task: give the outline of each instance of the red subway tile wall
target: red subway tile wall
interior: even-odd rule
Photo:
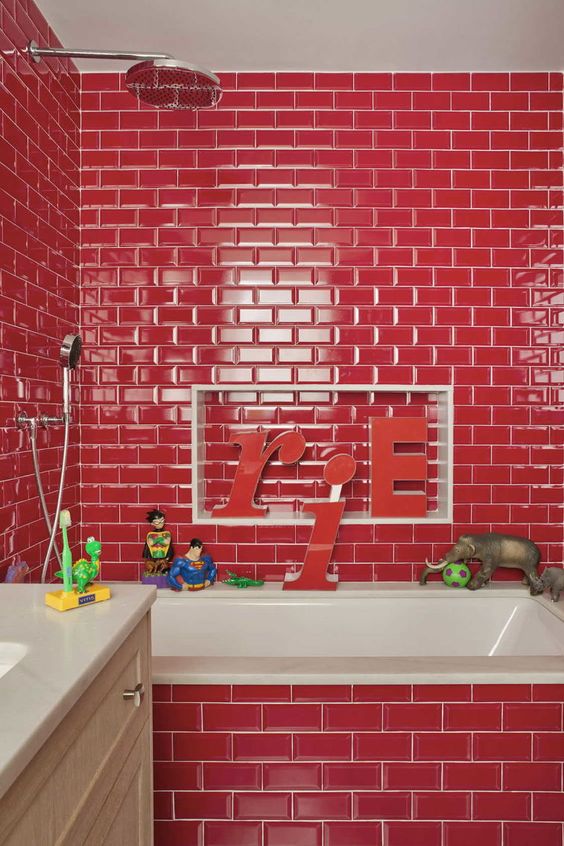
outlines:
[[[24,48],[31,38],[42,45],[59,46],[58,41],[32,0],[0,0],[0,357],[2,378],[0,384],[0,527],[0,581],[4,580],[6,569],[16,556],[25,559],[32,569],[32,579],[38,578],[39,565],[47,549],[47,535],[36,491],[28,433],[16,427],[16,416],[21,410],[34,417],[40,412],[55,416],[61,413],[61,375],[58,358],[61,341],[67,333],[76,332],[79,324],[78,261],[79,191],[79,76],[71,62],[56,60],[35,64],[26,57]],[[63,437],[60,426],[38,431],[37,439],[49,511],[54,512]],[[77,539],[80,519],[78,426],[72,427],[64,505],[71,508],[74,527],[70,533],[71,541]]]
[[[546,562],[562,562],[561,293],[562,243],[562,73],[369,74],[224,73],[225,94],[218,109],[196,113],[160,112],[141,106],[125,92],[120,74],[91,74],[83,76],[82,320],[86,346],[82,449],[84,520],[105,542],[105,577],[137,578],[147,508],[163,507],[180,546],[201,535],[214,558],[243,572],[279,579],[290,562],[301,562],[310,528],[198,526],[191,522],[190,386],[196,384],[450,384],[455,388],[454,525],[346,526],[340,533],[335,552],[342,579],[413,579],[418,561],[437,556],[461,529],[512,531],[535,539]],[[322,440],[332,439],[336,426],[356,423],[339,404],[313,419]],[[252,400],[240,404],[234,423],[250,420],[257,410]]]
[[[564,685],[456,685],[322,686],[154,685],[154,729],[156,846],[378,846],[473,846],[477,842],[491,846],[561,846],[563,833],[562,780],[563,737],[562,708]]]

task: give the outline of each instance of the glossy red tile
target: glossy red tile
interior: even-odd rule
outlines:
[[[351,700],[352,693],[352,689],[350,685],[315,685],[292,685],[292,699],[296,702],[342,702]]]
[[[384,838],[384,842],[389,846],[420,846],[420,844],[425,844],[425,846],[441,846],[442,839],[440,822],[427,822],[396,821],[392,822],[384,822],[383,826]]]
[[[447,703],[444,707],[444,730],[479,730],[483,731],[490,730],[494,731],[502,729],[502,704],[486,703],[467,703],[463,704]]]
[[[261,731],[261,705],[231,704],[221,704],[207,703],[203,710],[203,727],[205,731]]]
[[[340,761],[346,761],[351,760],[351,751],[352,739],[350,734],[332,734],[298,733],[293,736],[293,754],[294,760],[301,761],[313,760]]]
[[[353,685],[353,700],[356,702],[374,702],[397,701],[410,701],[412,697],[411,686],[407,685]]]
[[[531,816],[531,798],[529,793],[519,793],[515,792],[509,793],[500,792],[490,793],[482,793],[476,792],[473,797],[473,811],[474,819],[507,820],[529,820]]]
[[[289,820],[292,816],[292,797],[290,793],[263,791],[259,793],[235,793],[233,797],[233,815],[235,819],[276,819]]]
[[[225,733],[199,732],[178,732],[173,734],[173,752],[175,761],[230,760],[232,751],[232,735]]]
[[[561,792],[551,793],[547,793],[543,792],[535,793],[533,799],[533,820],[551,820],[564,822],[564,813],[560,802]]]
[[[443,734],[432,732],[426,733],[417,733],[413,735],[413,759],[421,761],[452,760],[465,761],[471,759],[472,751],[471,745],[472,735],[465,732],[447,732]],[[480,737],[488,737],[486,734]]]
[[[261,769],[261,763],[222,763],[207,762],[198,766],[202,767],[203,781],[199,786],[207,790],[260,790],[262,786]],[[182,785],[178,785],[176,789],[181,789]]]
[[[264,846],[284,846],[290,842],[294,846],[322,846],[323,841],[322,832],[322,822],[274,822],[266,821],[264,828]]]
[[[528,731],[532,730],[549,731],[560,731],[562,727],[562,707],[560,703],[551,703],[517,704],[508,703],[504,705],[504,712],[503,729],[510,731]]]
[[[345,764],[325,763],[323,767],[323,787],[330,790],[381,789],[381,769],[379,764],[349,763]]]
[[[445,789],[456,790],[462,789],[475,790],[493,790],[501,788],[502,780],[502,765],[498,763],[465,763],[444,762],[443,767],[443,781]],[[506,763],[506,767],[512,766]]]
[[[362,761],[412,761],[412,735],[404,732],[382,732],[380,733],[359,733],[353,735],[353,760]],[[430,758],[441,759],[442,755],[438,752]]]
[[[503,702],[508,701],[523,702],[527,702],[531,700],[531,685],[500,685],[496,684],[488,685],[482,685],[478,684],[473,686],[473,697],[474,701],[488,701]]]
[[[197,731],[202,728],[201,717],[201,706],[196,703],[176,703],[168,702],[166,703],[155,703],[153,707],[153,726],[156,731]]]
[[[282,789],[293,790],[303,790],[322,789],[322,763],[263,763],[263,785],[265,789],[278,790]]]
[[[323,709],[323,725],[324,731],[362,730],[360,731],[379,730],[382,726],[381,706],[376,703],[364,703],[360,704],[339,704],[325,705]]]
[[[176,820],[174,821],[156,821],[154,830],[155,840],[157,844],[167,844],[167,846],[202,846],[203,842],[203,822],[199,820]],[[254,846],[259,846],[256,840]]]
[[[351,798],[350,793],[344,793],[323,791],[316,793],[293,793],[294,813],[295,820],[321,819],[325,820],[346,819],[351,819]]]
[[[503,826],[504,843],[508,846],[528,846],[528,844],[536,842],[548,846],[558,846],[561,836],[561,823],[515,822],[505,822]]]
[[[383,786],[385,790],[392,790],[441,789],[441,763],[398,763],[383,763]]]
[[[480,842],[484,846],[501,846],[502,840],[502,827],[501,823],[493,822],[454,822],[446,821],[444,827],[444,846],[474,846],[475,842]]]
[[[249,760],[261,760],[265,761],[290,760],[292,756],[292,736],[288,734],[244,734],[238,733],[233,736],[233,758],[238,761]]]
[[[198,763],[184,762],[159,761],[154,764],[154,784],[155,790],[197,790],[202,788],[202,765]]]
[[[383,708],[383,728],[388,731],[407,730],[440,730],[442,726],[442,706],[438,704],[392,704],[384,703]]]
[[[457,791],[453,792],[442,791],[433,793],[423,793],[417,792],[413,794],[413,816],[417,819],[442,819],[447,820],[451,819],[466,820],[471,819],[472,805],[472,794],[468,792]]]
[[[328,821],[324,826],[325,846],[381,846],[382,842],[381,822],[336,822]]]
[[[204,823],[205,839],[206,846],[233,846],[234,842],[242,846],[263,846],[262,829],[262,824],[258,822],[234,821],[223,822],[219,821],[207,821]]]
[[[503,789],[513,791],[520,790],[543,791],[559,791],[561,787],[561,765],[557,763],[505,763],[503,777]]]
[[[269,704],[263,706],[264,731],[320,731],[322,714],[320,705],[309,705],[287,704],[281,705]]]
[[[195,792],[185,791],[174,791],[174,819],[201,819],[230,819],[232,811],[232,793],[225,792],[199,791]]]

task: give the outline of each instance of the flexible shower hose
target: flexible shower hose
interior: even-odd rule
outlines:
[[[33,417],[30,423],[30,438],[35,478],[41,506],[45,524],[50,535],[52,531],[52,526],[46,504],[43,487],[40,474],[39,463],[39,458],[37,448],[37,422]],[[59,566],[62,566],[60,554],[56,543],[54,543],[54,550]]]
[[[45,583],[47,570],[58,527],[61,508],[67,460],[67,456],[69,440],[69,430],[70,416],[68,412],[64,412],[64,437],[63,452],[59,485],[55,512],[50,533],[50,538],[48,547],[43,564],[41,576],[41,583]],[[58,554],[57,557],[60,562]]]

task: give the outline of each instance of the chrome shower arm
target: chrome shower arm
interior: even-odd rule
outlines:
[[[48,56],[55,57],[82,58],[90,59],[139,60],[173,59],[170,54],[120,51],[111,51],[84,49],[48,48],[40,48],[35,41],[30,41],[27,47],[27,51],[34,62],[39,63],[42,57]]]

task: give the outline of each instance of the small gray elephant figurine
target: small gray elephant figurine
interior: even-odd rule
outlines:
[[[490,580],[496,569],[500,566],[521,569],[530,587],[531,596],[542,593],[544,588],[537,570],[540,559],[540,550],[533,542],[525,538],[497,533],[485,533],[483,534],[469,534],[461,535],[453,547],[447,551],[436,565],[427,562],[420,578],[420,584],[424,585],[430,573],[442,570],[449,563],[476,559],[482,562],[480,569],[467,586],[471,590],[477,590]]]
[[[564,590],[564,569],[557,567],[551,567],[544,570],[541,576],[541,582],[544,589],[550,588],[551,597],[552,601],[556,602],[559,601],[560,596],[560,592]]]

